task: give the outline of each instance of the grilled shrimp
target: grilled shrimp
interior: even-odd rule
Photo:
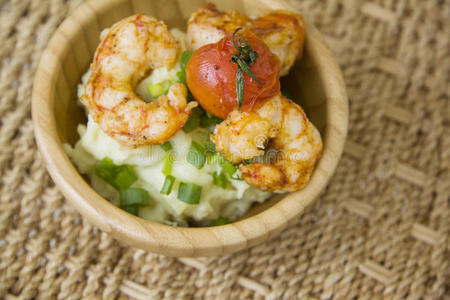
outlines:
[[[108,30],[102,33],[102,39],[90,68],[91,73],[85,88],[85,94],[80,98],[97,124],[99,124],[103,131],[122,144],[132,146],[163,143],[177,132],[186,122],[192,108],[196,106],[196,102],[187,103],[187,90],[184,84],[176,83],[172,84],[167,95],[161,96],[154,102],[146,103],[135,94],[134,88],[150,69],[162,67],[171,68],[175,63],[180,51],[180,47],[177,41],[171,34],[164,23],[140,13],[122,20],[115,24]]]
[[[234,163],[238,163],[251,158],[262,158],[264,162],[255,161],[248,164],[240,164],[239,169],[242,173],[242,178],[249,184],[262,190],[271,191],[277,190],[290,191],[300,190],[308,181],[321,154],[322,144],[320,134],[313,124],[309,121],[301,107],[285,97],[278,95],[265,102],[251,112],[240,112],[236,110],[229,114],[226,120],[217,125],[211,139],[216,144],[216,150],[222,154],[225,158]],[[264,157],[257,157],[264,154]]]
[[[225,37],[227,33],[232,33],[238,28],[250,25],[250,18],[235,11],[229,12],[225,12],[219,11],[215,5],[209,2],[208,4],[200,8],[195,12],[193,13],[188,21],[187,36],[188,42],[193,51],[204,45],[218,42],[220,40]]]
[[[282,101],[280,95],[278,94],[256,107],[250,112],[241,111],[237,109],[232,111],[223,122],[217,125],[211,139],[216,144],[216,150],[223,154],[226,159],[234,164],[259,156],[264,154],[264,149],[268,140],[275,137],[278,133],[282,118]]]
[[[293,65],[302,55],[305,33],[305,26],[302,17],[299,15],[287,12],[274,12],[256,19],[252,22],[250,29],[264,41],[272,52],[280,59],[280,76],[287,75],[290,69]]]
[[[287,75],[294,62],[301,57],[305,34],[305,26],[301,16],[290,12],[279,11],[271,13],[253,20],[235,11],[229,12],[223,12],[218,10],[214,4],[208,4],[192,14],[188,22],[187,34],[188,38],[188,42],[194,51],[204,45],[217,42],[236,29],[240,27],[245,27],[251,30],[263,40],[274,54],[280,59],[280,76]]]

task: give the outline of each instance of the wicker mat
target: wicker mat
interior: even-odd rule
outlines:
[[[254,248],[224,257],[203,259],[176,259],[151,254],[125,246],[89,224],[63,198],[47,174],[34,142],[30,110],[32,81],[39,57],[55,28],[80,1],[52,0],[0,0],[0,292],[6,299],[25,298],[57,299],[102,297],[109,298],[217,298],[224,299],[257,298],[310,299],[388,298],[435,299],[450,298],[450,238],[450,2],[446,0],[411,1],[379,0],[368,2],[356,0],[289,0],[316,24],[337,56],[343,70],[350,100],[350,130],[345,152],[333,179],[318,201],[280,235]]]

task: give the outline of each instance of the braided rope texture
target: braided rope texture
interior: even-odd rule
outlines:
[[[381,298],[440,299],[450,297],[450,209],[450,2],[443,0],[370,0],[288,0],[291,4],[304,13],[323,33],[343,69],[350,100],[350,130],[345,152],[333,179],[317,201],[299,218],[278,236],[256,247],[228,256],[204,259],[177,259],[151,254],[125,246],[89,224],[66,202],[47,174],[34,140],[30,109],[32,83],[39,57],[59,23],[79,4],[80,0],[0,0],[0,295],[8,299],[150,298],[269,299],[352,299]]]

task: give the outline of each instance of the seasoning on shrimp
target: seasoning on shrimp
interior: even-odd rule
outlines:
[[[104,132],[122,144],[132,146],[154,144],[161,144],[174,135],[187,121],[192,108],[198,105],[195,101],[187,103],[187,90],[184,84],[173,83],[167,95],[160,96],[155,102],[147,103],[138,97],[134,91],[136,84],[144,77],[148,70],[165,66],[170,69],[176,61],[180,51],[180,47],[163,22],[142,14],[138,14],[124,19],[115,24],[108,30],[102,34],[102,41],[97,49],[91,68],[91,73],[85,88],[85,93],[81,99],[88,109],[89,113],[100,126]]]
[[[215,143],[216,149],[228,160],[236,164],[265,154],[272,149],[274,155],[268,154],[264,162],[255,162],[248,164],[240,164],[239,169],[242,173],[242,178],[249,184],[262,190],[271,191],[277,190],[292,191],[301,189],[308,181],[321,154],[322,148],[322,143],[319,132],[307,118],[301,107],[292,101],[280,95],[278,95],[261,104],[251,112],[233,111],[221,124],[217,125],[211,139]],[[271,148],[266,146],[270,143]]]

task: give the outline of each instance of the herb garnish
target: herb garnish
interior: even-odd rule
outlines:
[[[244,78],[243,76],[244,72],[256,81],[259,85],[264,85],[264,83],[260,81],[250,69],[249,67],[255,63],[258,56],[258,53],[253,49],[248,41],[240,39],[235,44],[235,36],[238,31],[242,29],[242,27],[238,27],[234,32],[232,36],[232,43],[234,48],[239,52],[231,55],[231,61],[237,64],[236,83],[236,90],[239,103],[239,107],[241,107],[243,103],[244,93]]]

